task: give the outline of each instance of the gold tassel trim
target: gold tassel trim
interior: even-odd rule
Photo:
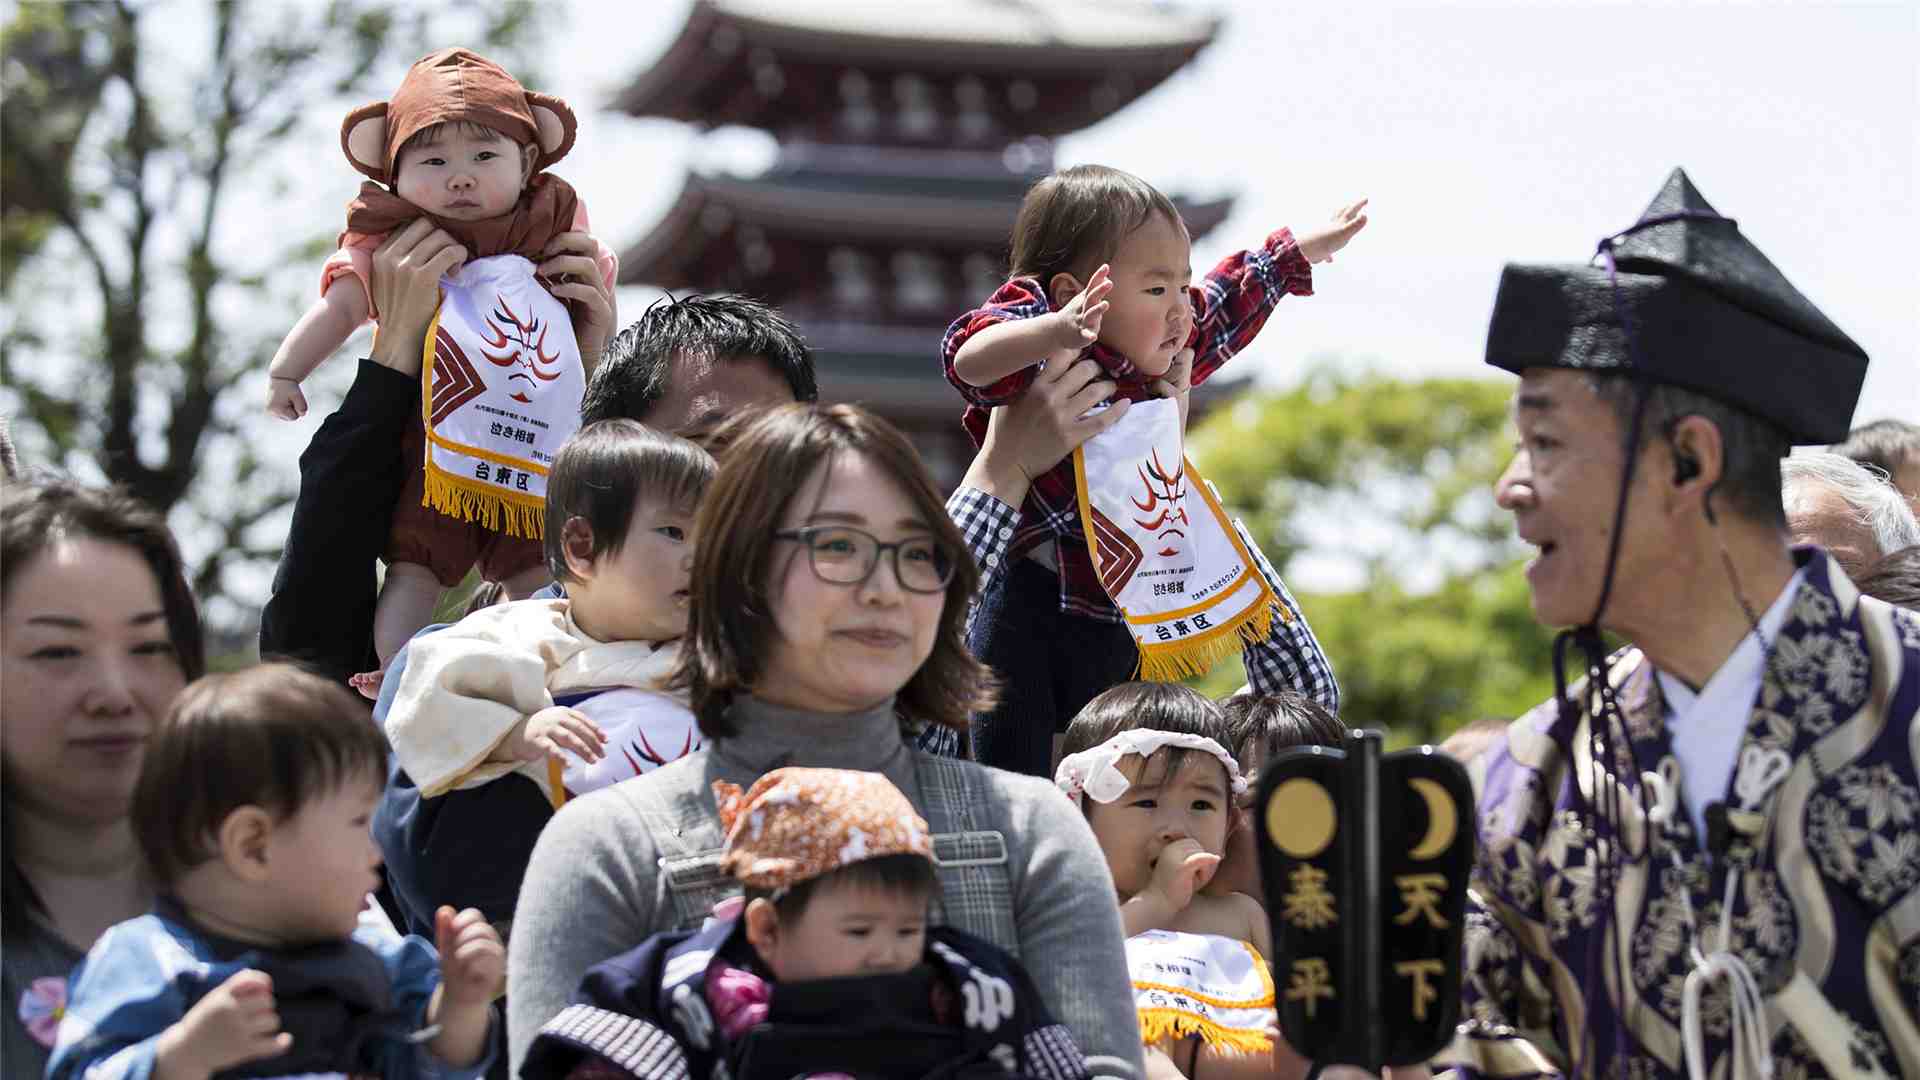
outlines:
[[[564,767],[560,759],[549,756],[547,763],[547,769],[550,788],[548,795],[554,809],[558,811],[568,800],[568,795],[563,783]]]
[[[422,503],[439,512],[510,536],[537,540],[544,539],[544,499],[526,493],[498,490],[485,483],[455,477],[429,465],[426,470]]]
[[[1242,650],[1243,645],[1265,641],[1271,633],[1274,603],[1256,604],[1228,623],[1197,639],[1162,643],[1142,644],[1138,678],[1143,681],[1171,682],[1205,674],[1218,662]]]
[[[1179,1010],[1159,1008],[1143,1008],[1138,1011],[1143,1043],[1152,1044],[1165,1040],[1176,1040],[1197,1035],[1212,1048],[1247,1054],[1262,1054],[1272,1052],[1273,1041],[1262,1032],[1225,1028],[1213,1022]]]

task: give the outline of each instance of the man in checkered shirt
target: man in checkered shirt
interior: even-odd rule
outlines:
[[[946,505],[950,517],[957,526],[982,573],[981,594],[1002,580],[1011,562],[1010,551],[1019,507],[1029,491],[1032,477],[1045,473],[1086,439],[1112,425],[1124,409],[1088,414],[1091,407],[1111,395],[1115,386],[1092,360],[1083,359],[1042,372],[1020,398],[992,412],[978,456]],[[1279,606],[1268,641],[1245,647],[1243,658],[1251,692],[1263,694],[1289,689],[1301,692],[1337,714],[1341,695],[1332,668],[1293,597],[1254,544],[1256,565],[1272,589]],[[956,757],[962,754],[958,735],[949,728],[931,727],[920,735],[920,748]]]
[[[962,421],[976,445],[982,445],[990,411],[1015,399],[1046,369],[1088,356],[1110,377],[1114,402],[1175,397],[1184,423],[1188,391],[1252,342],[1282,296],[1313,294],[1310,263],[1327,261],[1366,225],[1365,199],[1337,211],[1331,222],[1297,237],[1285,227],[1272,233],[1260,247],[1233,254],[1191,284],[1191,241],[1175,205],[1149,184],[1120,170],[1088,164],[1053,173],[1030,188],[1013,226],[1010,279],[982,306],[955,319],[943,340],[943,371],[970,404]],[[1038,775],[1050,773],[1052,738],[1086,702],[1138,669],[1138,646],[1101,582],[1083,531],[1072,464],[1063,462],[1033,476],[1009,536],[1011,565],[985,591],[969,637],[975,654],[1002,674],[1008,684],[996,709],[974,718],[973,756],[984,763]]]

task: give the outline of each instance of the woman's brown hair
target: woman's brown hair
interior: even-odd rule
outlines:
[[[1030,187],[1018,212],[1012,235],[1010,276],[1037,278],[1042,288],[1050,291],[1053,277],[1062,272],[1076,275],[1084,286],[1086,277],[1102,262],[1108,261],[1126,237],[1159,214],[1184,231],[1183,219],[1170,199],[1144,180],[1120,170],[1098,165],[1079,165],[1048,175]]]
[[[856,405],[793,404],[772,408],[729,427],[729,443],[698,517],[699,542],[692,571],[689,627],[668,686],[687,691],[702,734],[714,739],[736,734],[729,708],[738,695],[752,692],[760,677],[775,628],[769,588],[775,570],[774,541],[791,500],[818,469],[845,454],[862,454],[899,483],[935,537],[954,556],[955,572],[947,587],[939,628],[929,657],[897,695],[897,709],[909,731],[931,723],[964,731],[970,714],[991,707],[995,689],[992,672],[969,653],[963,636],[967,611],[977,585],[978,573],[919,456],[901,433],[884,419]],[[795,545],[786,558],[804,558]]]

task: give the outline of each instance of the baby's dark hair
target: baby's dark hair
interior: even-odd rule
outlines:
[[[1050,289],[1053,276],[1063,272],[1077,275],[1083,281],[1101,263],[1109,261],[1123,240],[1158,214],[1185,231],[1184,223],[1172,200],[1143,180],[1123,171],[1100,165],[1081,165],[1049,174],[1030,188],[1018,212],[1011,242],[1010,277],[1037,277],[1043,289]]]
[[[575,517],[584,521],[592,531],[591,559],[619,550],[627,538],[637,500],[642,497],[693,514],[717,469],[712,455],[693,442],[653,430],[633,420],[617,418],[595,422],[581,429],[560,448],[548,479],[544,544],[549,573],[561,583],[577,580],[567,566],[563,536],[566,524]]]
[[[1156,682],[1128,682],[1111,688],[1090,701],[1071,721],[1064,733],[1060,750],[1062,757],[1094,748],[1123,731],[1140,729],[1196,735],[1209,738],[1231,750],[1231,732],[1219,704],[1183,684]],[[1162,778],[1175,776],[1183,767],[1190,750],[1168,746],[1152,757],[1162,764],[1157,775]]]
[[[1220,703],[1232,736],[1230,747],[1237,760],[1245,763],[1255,745],[1262,748],[1261,760],[1266,760],[1279,751],[1293,747],[1313,745],[1341,747],[1347,730],[1335,714],[1313,699],[1296,691],[1287,690],[1269,694],[1244,693],[1225,699]]]
[[[781,891],[749,886],[744,891],[747,902],[769,898],[782,922],[800,918],[815,895],[823,891],[846,887],[874,889],[911,897],[922,897],[930,900],[937,884],[933,862],[925,856],[909,853],[897,853],[860,861],[797,883]]]
[[[181,692],[149,743],[134,794],[131,817],[137,843],[159,887],[169,889],[189,870],[215,856],[218,830],[232,811],[251,804],[281,819],[359,779],[379,787],[386,779],[389,744],[355,697],[341,685],[290,664],[274,663],[198,678]]]

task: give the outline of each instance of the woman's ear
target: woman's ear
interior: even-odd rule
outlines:
[[[220,823],[216,835],[219,858],[229,872],[244,881],[257,884],[267,879],[270,872],[270,845],[275,824],[273,817],[262,807],[250,804],[236,808]]]
[[[774,963],[773,955],[777,950],[779,942],[779,923],[777,910],[773,902],[763,897],[755,899],[746,905],[742,916],[748,941],[768,964]]]
[[[1056,310],[1062,308],[1083,290],[1083,286],[1072,274],[1065,272],[1058,272],[1046,283],[1052,307]]]
[[[594,567],[594,534],[591,526],[584,517],[574,516],[567,519],[561,533],[561,546],[567,569],[570,575],[579,580],[590,580]]]

